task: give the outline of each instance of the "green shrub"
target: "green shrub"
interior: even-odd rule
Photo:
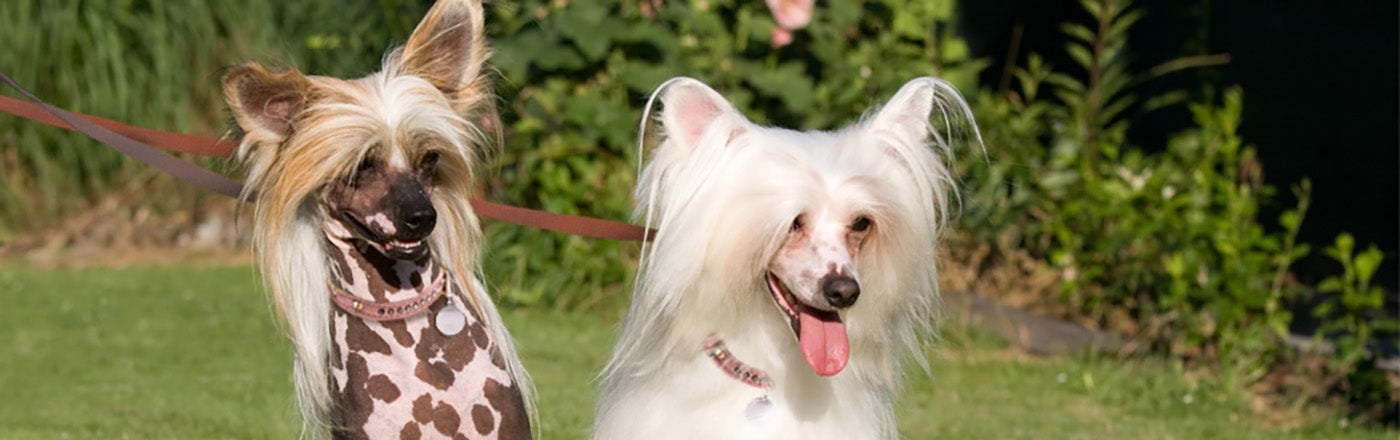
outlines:
[[[1138,16],[1120,0],[1085,1],[1098,30],[1067,24],[1070,57],[1086,72],[1087,82],[1052,70],[1036,56],[1017,75],[1022,93],[1007,101],[984,95],[978,116],[983,121],[1007,121],[986,126],[991,162],[985,170],[974,165],[967,173],[983,187],[1002,188],[1010,195],[978,194],[961,226],[992,240],[1022,246],[1057,267],[1062,275],[1061,298],[1082,321],[1130,334],[1151,346],[1190,360],[1222,363],[1229,379],[1250,383],[1270,368],[1291,317],[1282,304],[1298,290],[1282,281],[1290,264],[1308,251],[1294,241],[1307,201],[1306,181],[1299,189],[1301,204],[1281,217],[1282,232],[1270,233],[1256,219],[1260,206],[1269,202],[1273,189],[1259,182],[1254,151],[1237,136],[1243,96],[1238,88],[1225,92],[1219,105],[1191,105],[1196,126],[1172,137],[1163,153],[1147,154],[1125,143],[1127,122],[1119,116],[1135,102],[1130,85],[1142,80],[1125,69],[1127,31]],[[1048,87],[1056,99],[1043,97]]]
[[[966,46],[950,36],[951,2],[907,4],[903,1],[831,2],[817,8],[809,27],[796,32],[793,45],[774,49],[768,40],[775,24],[763,2],[715,1],[665,2],[549,2],[536,0],[496,7],[488,20],[501,76],[502,111],[508,133],[498,180],[490,183],[491,199],[556,212],[626,220],[631,210],[631,193],[637,169],[637,130],[645,101],[654,88],[672,76],[693,76],[712,85],[758,122],[804,129],[831,128],[857,117],[879,97],[886,99],[904,82],[918,76],[939,75],[970,91],[978,65],[966,59]],[[585,309],[601,301],[625,300],[627,282],[635,267],[636,244],[587,239],[499,224],[491,229],[486,267],[510,303]]]
[[[1376,357],[1372,351],[1378,347],[1377,341],[1383,338],[1392,346],[1400,345],[1395,338],[1400,329],[1400,320],[1384,305],[1384,294],[1380,287],[1370,283],[1382,260],[1382,253],[1373,245],[1356,254],[1354,238],[1344,232],[1323,252],[1342,266],[1342,273],[1324,279],[1316,287],[1318,293],[1326,296],[1312,312],[1322,323],[1315,338],[1330,336],[1333,341],[1333,352],[1328,367],[1328,374],[1338,381],[1338,390],[1360,415],[1372,419],[1395,418],[1396,391],[1385,372],[1376,367]]]
[[[1072,24],[1064,26],[1078,77],[1056,70],[1034,55],[1016,74],[1020,90],[1005,97],[982,92],[976,109],[988,146],[990,161],[962,161],[962,173],[970,188],[960,228],[986,243],[1027,250],[1057,268],[1062,280],[1058,297],[1044,300],[1066,305],[1067,315],[1077,321],[1131,335],[1148,348],[1178,356],[1194,367],[1218,371],[1227,390],[1255,382],[1286,359],[1284,342],[1292,317],[1287,306],[1298,301],[1307,287],[1288,280],[1290,265],[1310,252],[1295,240],[1309,202],[1310,186],[1306,179],[1294,189],[1299,204],[1281,215],[1276,230],[1267,229],[1259,218],[1260,208],[1273,202],[1274,189],[1263,184],[1256,154],[1238,135],[1244,92],[1230,87],[1210,103],[1189,105],[1196,125],[1172,136],[1161,153],[1148,153],[1126,143],[1127,121],[1120,115],[1137,101],[1132,87],[1151,78],[1127,71],[1127,32],[1138,17],[1123,0],[1085,0],[1083,4],[1097,23],[1093,28]],[[1332,295],[1316,312],[1324,323],[1322,331],[1338,341],[1331,370],[1348,376],[1346,393],[1352,401],[1392,401],[1393,391],[1364,366],[1371,360],[1363,354],[1379,330],[1393,336],[1397,322],[1384,316],[1381,290],[1368,282],[1382,258],[1374,248],[1354,256],[1351,237],[1344,235],[1326,253],[1343,264],[1344,274],[1323,281],[1317,289]],[[1209,57],[1175,60],[1151,71],[1153,75],[1209,61]],[[1174,102],[1183,94],[1176,92],[1141,100],[1146,109]]]

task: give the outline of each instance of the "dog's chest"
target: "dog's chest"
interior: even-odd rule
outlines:
[[[331,321],[333,343],[331,360],[332,420],[337,438],[431,438],[516,439],[529,437],[528,420],[520,392],[482,320],[467,307],[465,326],[452,337],[445,336],[437,327],[438,312],[448,305],[446,299],[439,299],[424,313],[402,320],[377,322],[360,319],[335,308]]]

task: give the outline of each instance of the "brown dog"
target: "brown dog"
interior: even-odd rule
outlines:
[[[238,156],[249,168],[245,198],[257,194],[253,209],[253,246],[270,290],[295,345],[297,393],[308,433],[319,438],[329,431],[337,438],[529,438],[532,409],[528,396],[529,382],[499,315],[476,276],[481,231],[468,200],[489,132],[475,122],[495,118],[491,92],[481,67],[489,55],[483,37],[483,12],[479,0],[440,0],[429,12],[403,48],[387,56],[382,71],[354,81],[306,75],[290,70],[273,73],[251,63],[232,69],[224,80],[226,98],[244,134]]]

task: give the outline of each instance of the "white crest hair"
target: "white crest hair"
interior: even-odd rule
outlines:
[[[619,409],[610,405],[627,393],[644,392],[627,388],[639,378],[676,367],[675,360],[694,356],[699,346],[690,346],[713,329],[749,329],[757,319],[781,320],[763,283],[763,274],[797,215],[816,204],[834,204],[869,215],[876,226],[856,259],[863,291],[860,302],[845,313],[852,359],[838,380],[854,380],[875,393],[852,397],[872,406],[890,408],[890,397],[900,386],[902,358],[911,357],[927,370],[921,349],[938,318],[937,242],[949,214],[949,195],[956,186],[945,164],[950,160],[948,142],[930,119],[935,110],[949,132],[955,119],[966,121],[980,141],[970,109],[957,91],[945,81],[928,77],[911,80],[879,111],[872,110],[859,122],[835,132],[802,132],[754,125],[717,92],[690,78],[674,78],[657,89],[651,99],[661,96],[664,138],[638,178],[636,216],[658,231],[652,243],[644,245],[632,300],[616,347],[601,376],[600,422]],[[893,419],[880,421],[886,438],[895,436]],[[814,173],[835,184],[813,187]],[[650,122],[644,115],[642,129]]]

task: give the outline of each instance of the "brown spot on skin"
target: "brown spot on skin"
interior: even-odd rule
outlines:
[[[504,370],[506,369],[503,357],[497,347],[492,347],[490,351],[491,354],[490,359],[493,365],[498,368]]]
[[[456,409],[447,403],[438,403],[435,407],[430,394],[424,394],[413,401],[412,414],[415,420],[426,425],[431,424],[435,430],[445,436],[451,435],[457,431],[461,424],[461,420]]]
[[[501,413],[501,420],[499,425],[498,438],[503,439],[530,439],[532,434],[521,394],[514,384],[506,386],[492,379],[488,379],[483,390],[485,397],[492,407]]]
[[[416,422],[410,422],[412,421],[406,423],[404,427],[401,430],[399,435],[401,440],[417,440],[421,439],[422,434]]]
[[[447,390],[455,381],[455,376],[453,371],[449,369],[445,363],[439,362],[431,362],[424,360],[420,360],[415,368],[415,377],[439,390]]]
[[[429,328],[433,331],[424,333],[424,339],[433,338],[442,341],[444,359],[447,363],[448,367],[455,371],[462,371],[475,357],[477,350],[475,346],[475,333],[469,338],[461,334],[455,335],[450,338],[443,335],[436,330],[436,313],[431,319],[433,323]]]
[[[346,363],[347,385],[341,390],[332,390],[334,404],[331,411],[331,422],[333,427],[333,436],[338,439],[361,439],[369,437],[364,429],[374,405],[369,392],[364,385],[370,380],[367,362],[364,357],[357,353],[351,352],[348,357]]]
[[[477,351],[469,344],[452,344],[455,345],[466,345],[466,347],[462,347],[455,349],[449,349],[444,354],[448,367],[456,371],[462,371],[474,358]]]
[[[441,334],[436,327],[437,312],[446,306],[446,301],[442,300],[427,311],[430,325],[421,332],[418,343],[414,348],[419,359],[424,360],[431,359],[441,354],[446,362],[447,367],[454,371],[462,371],[473,359],[477,350],[472,339],[461,334],[450,337]]]
[[[351,352],[361,352],[378,353],[387,355],[391,354],[391,350],[389,346],[379,335],[372,331],[364,321],[360,319],[347,319],[346,340],[346,344]]]
[[[435,429],[440,433],[444,435],[451,435],[457,432],[461,424],[461,417],[456,409],[450,405],[445,403],[441,403],[433,410],[433,424]]]
[[[340,344],[334,342],[331,346],[330,362],[333,369],[339,370],[344,368],[341,356],[342,356]],[[336,307],[333,311],[333,315],[329,323],[332,335],[336,334],[336,318],[348,316],[348,315]]]
[[[400,395],[400,390],[385,374],[371,376],[366,386],[369,396],[387,403],[393,403]]]
[[[335,269],[341,280],[346,280],[351,279],[354,272],[350,264],[349,258],[333,258],[335,265]],[[338,249],[333,246],[326,246],[331,249]]]
[[[484,436],[489,435],[492,431],[495,423],[494,416],[488,407],[478,404],[473,406],[471,412],[471,416],[477,433]]]
[[[480,320],[475,320],[469,327],[468,326],[471,338],[479,349],[483,349],[487,348],[489,341],[489,336],[486,331]]]
[[[427,394],[423,394],[418,398],[414,400],[412,407],[412,414],[415,421],[425,424],[431,423],[432,419],[432,410],[433,408],[431,395]]]
[[[457,338],[449,338],[441,335],[434,324],[423,329],[420,335],[419,342],[414,348],[416,357],[420,360],[415,369],[415,377],[433,386],[438,389],[445,390],[455,382],[457,372],[464,370],[465,366],[474,356],[475,348],[471,343]],[[435,360],[440,354],[444,360]]]
[[[385,327],[390,330],[397,344],[402,347],[408,348],[414,346],[416,342],[411,333],[407,328],[407,324],[406,320],[396,320],[392,321],[384,321],[380,323]]]

